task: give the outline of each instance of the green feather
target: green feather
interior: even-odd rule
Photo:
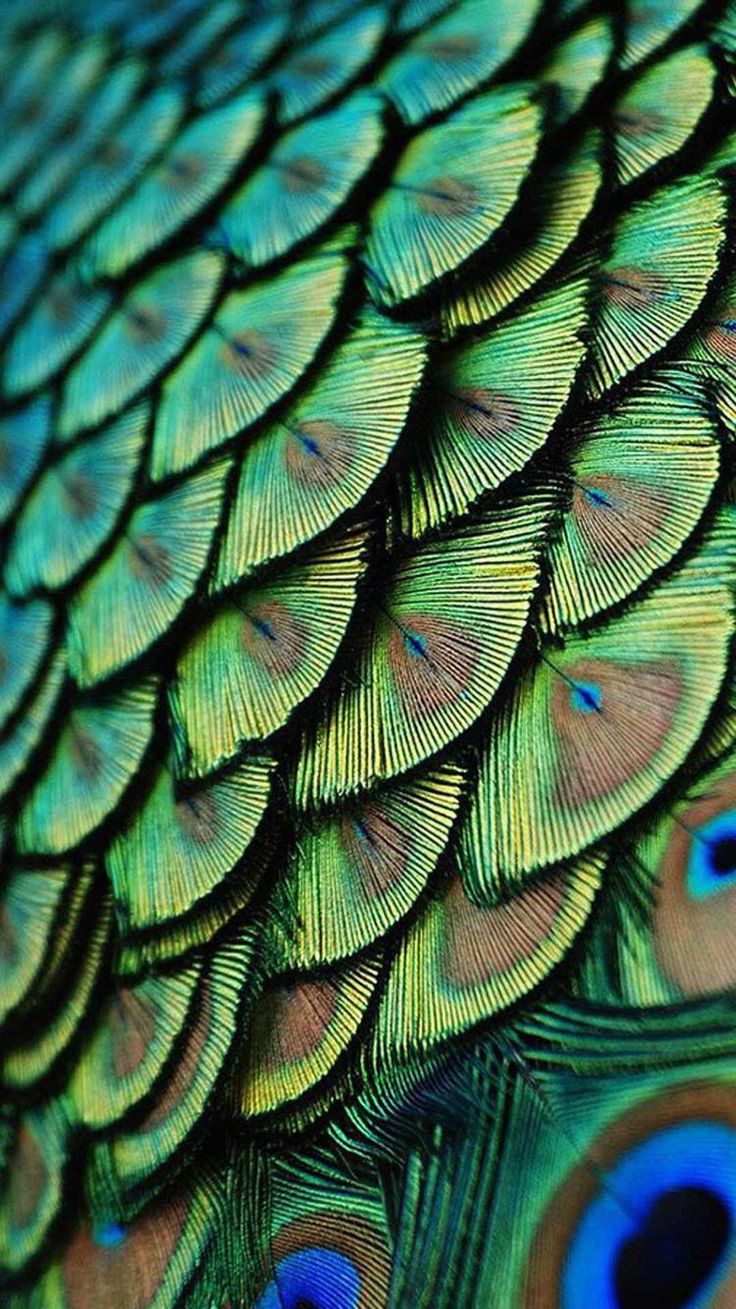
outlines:
[[[55,855],[70,849],[85,838],[111,814],[128,786],[133,782],[151,738],[156,691],[155,683],[148,680],[98,699],[75,701],[66,714],[49,761],[37,781],[24,798],[17,826],[18,845],[22,851]]]
[[[736,389],[734,239],[736,28],[734,0],[369,0],[4,0],[0,15],[0,721],[0,1302],[9,1309],[637,1309],[701,1309],[736,1297],[736,1064],[732,911],[736,873]]]
[[[203,333],[166,382],[156,420],[152,452],[152,475],[157,479],[186,468],[257,420],[290,392],[312,361],[332,326],[347,269],[345,257],[337,243],[330,243],[321,252],[267,281],[225,296],[209,329]]]
[[[376,159],[382,145],[381,100],[374,94],[359,90],[338,108],[294,128],[285,134],[264,164],[238,192],[220,214],[215,237],[247,267],[259,267],[287,253],[323,228],[346,203],[351,193]]]
[[[419,295],[440,278],[454,272],[495,234],[511,210],[538,147],[540,115],[526,84],[492,91],[455,112],[448,120],[415,136],[399,160],[388,187],[372,210],[370,234],[365,255],[371,294],[378,305],[391,306]]]
[[[59,423],[59,436],[67,439],[115,414],[153,382],[157,375],[169,366],[194,334],[212,304],[223,270],[222,262],[215,252],[200,251],[187,256],[152,274],[132,290],[102,328],[70,373],[65,386]]]

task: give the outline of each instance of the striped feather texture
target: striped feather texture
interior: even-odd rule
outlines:
[[[0,1303],[13,1309],[727,1309],[736,1302],[736,684],[733,665],[736,538],[736,3],[722,0],[93,0],[6,0],[0,13],[0,962]]]

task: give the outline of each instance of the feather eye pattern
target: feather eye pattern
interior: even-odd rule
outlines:
[[[501,485],[510,475],[521,470],[545,443],[569,395],[584,355],[583,333],[587,325],[587,279],[579,276],[554,288],[488,334],[458,348],[432,376],[433,408],[424,447],[409,464],[402,501],[402,528],[409,537],[417,537],[468,510],[477,498]]]
[[[374,1309],[386,1303],[390,1276],[389,1234],[386,1207],[375,1175],[344,1177],[335,1149],[313,1154],[293,1152],[276,1165],[268,1165],[268,1176],[274,1199],[266,1226],[249,1257],[246,1282],[258,1309],[276,1309],[280,1305],[294,1307],[307,1292],[316,1309],[347,1309],[358,1305]],[[241,1182],[242,1204],[248,1204],[249,1192],[247,1178]]]
[[[692,376],[661,373],[630,389],[625,400],[602,416],[598,427],[581,431],[578,443],[571,432],[569,476],[571,499],[562,530],[550,550],[550,584],[542,619],[546,627],[576,626],[624,598],[666,564],[701,519],[721,469],[718,436],[703,390]]]
[[[308,368],[333,325],[348,266],[338,240],[299,264],[291,265],[276,277],[242,290],[234,290],[223,299],[214,318],[165,383],[157,415],[151,456],[152,472],[155,479],[183,470],[253,423],[290,392]]]
[[[360,661],[351,678],[326,699],[321,717],[303,739],[293,785],[298,805],[335,801],[379,781],[400,775],[447,745],[473,724],[494,695],[515,652],[538,580],[539,552],[554,499],[543,486],[525,499],[412,552],[387,582],[382,598],[366,616]]]
[[[88,91],[94,87],[104,65],[105,53],[104,43],[92,38],[81,43],[76,50],[60,50],[58,62],[49,71],[53,75],[47,79],[46,94],[30,95],[9,114],[9,121],[14,130],[7,136],[0,150],[0,185],[4,192],[12,187],[21,175],[49,143],[53,143],[56,136],[80,107]]]
[[[216,1197],[204,1178],[184,1193],[150,1205],[130,1223],[93,1223],[88,1216],[78,1225],[67,1247],[44,1272],[38,1287],[39,1302],[70,1309],[111,1299],[123,1287],[121,1309],[135,1309],[137,1305],[155,1303],[152,1297],[157,1296],[161,1304],[172,1304],[178,1295],[184,1294],[212,1238],[217,1214]]]
[[[614,1010],[548,1005],[516,1022],[495,1058],[482,1046],[463,1078],[481,1084],[492,1072],[497,1102],[488,1116],[466,1123],[453,1152],[447,1134],[432,1157],[416,1156],[401,1199],[400,1229],[402,1236],[412,1221],[420,1234],[430,1224],[433,1259],[413,1266],[412,1290],[427,1297],[437,1284],[439,1305],[451,1305],[446,1289],[459,1245],[455,1215],[467,1191],[475,1197],[475,1208],[466,1211],[462,1230],[466,1247],[482,1250],[482,1258],[454,1274],[463,1302],[475,1309],[495,1301],[535,1309],[554,1303],[581,1309],[592,1291],[600,1305],[623,1306],[640,1303],[643,1292],[661,1305],[716,1302],[721,1293],[727,1304],[733,1283],[733,1250],[730,1238],[733,1177],[733,1050],[727,1006],[718,1014],[694,1014],[679,1036],[673,1013],[648,1023],[637,1017],[637,1062],[631,1063],[632,1018]],[[658,1057],[657,1044],[672,1037],[667,1068]]]
[[[375,160],[382,145],[382,100],[372,92],[358,91],[340,107],[294,128],[280,139],[274,151],[219,216],[215,237],[247,267],[260,267],[284,255],[324,227],[345,204],[354,189]]]
[[[454,272],[494,235],[512,208],[538,146],[540,114],[527,86],[523,84],[491,91],[466,105],[440,124],[414,136],[398,163],[387,188],[373,209],[366,258],[371,294],[378,305],[392,306],[418,296],[440,278]]]
[[[224,587],[242,580],[262,565],[283,556],[317,536],[363,497],[384,467],[398,443],[413,401],[417,396],[426,358],[426,341],[414,329],[386,320],[368,308],[320,373],[310,391],[242,452],[238,488],[230,507],[214,573],[215,585]]]
[[[376,1021],[372,1057],[377,1067],[388,1059],[405,1060],[411,1052],[416,1057],[434,1045],[474,1026],[480,1014],[494,1014],[506,1008],[544,979],[564,956],[586,922],[602,880],[603,861],[599,855],[592,855],[550,873],[521,890],[516,896],[500,904],[480,905],[470,898],[459,875],[452,879],[412,924],[391,966]]]
[[[0,570],[0,1300],[6,1309],[698,1309],[730,1306],[736,1294],[736,1064],[732,904],[736,882],[736,279],[736,9],[731,0],[298,0],[5,0],[0,9]]]
[[[592,998],[614,994],[622,1002],[642,1007],[716,995],[732,988],[733,965],[728,945],[734,870],[733,854],[735,763],[732,749],[716,763],[711,759],[693,782],[664,815],[659,815],[635,835],[621,863],[621,877],[616,898],[605,905],[589,951],[582,959],[578,993]],[[609,932],[613,915],[623,928],[614,935]],[[702,946],[698,952],[688,947],[694,933]]]
[[[482,755],[477,793],[464,837],[466,875],[481,892],[499,892],[535,869],[574,854],[606,834],[649,801],[698,742],[710,710],[724,682],[733,627],[732,590],[729,584],[732,524],[727,519],[695,555],[635,607],[594,632],[571,635],[560,647],[542,647],[538,664],[521,679]]]
[[[133,486],[144,444],[150,407],[144,402],[129,409],[119,418],[104,426],[97,434],[78,444],[45,468],[17,518],[5,568],[5,575],[10,594],[23,597],[38,588],[53,591],[65,586],[75,579],[105,545],[116,525]]]
[[[188,255],[151,275],[132,290],[109,318],[70,373],[66,382],[59,421],[59,437],[67,440],[113,416],[133,400],[171,363],[193,336],[212,304],[222,273],[222,263],[214,252],[200,251]]]
[[[182,130],[164,155],[128,197],[111,213],[85,245],[81,255],[88,276],[120,277],[131,266],[172,236],[215,197],[241,163],[256,139],[263,120],[263,106],[258,97],[247,96],[199,117]]]

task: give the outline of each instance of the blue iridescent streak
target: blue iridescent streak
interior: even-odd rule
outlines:
[[[603,695],[600,687],[593,683],[579,682],[571,689],[570,700],[572,707],[576,710],[583,713],[600,712],[603,704]]]
[[[415,657],[426,657],[427,653],[427,642],[422,636],[407,631],[404,635],[404,641],[407,651]]]
[[[589,503],[598,507],[609,508],[613,505],[610,498],[606,493],[595,488],[591,488],[583,487],[584,494]]]

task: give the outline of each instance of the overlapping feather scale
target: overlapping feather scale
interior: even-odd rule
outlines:
[[[306,1309],[508,1309],[728,1305],[736,1282],[736,1049],[735,1024],[736,747],[732,660],[736,544],[734,230],[736,11],[732,3],[418,0],[357,6],[345,0],[10,1],[0,16],[0,383],[0,841],[0,1295],[9,1306]]]

